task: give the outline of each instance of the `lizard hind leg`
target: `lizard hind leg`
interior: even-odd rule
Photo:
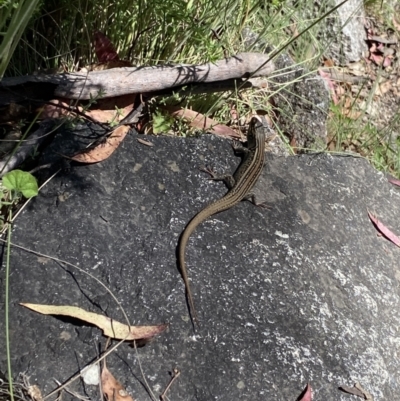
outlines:
[[[254,204],[254,205],[263,208],[269,209],[273,208],[264,202],[259,202],[256,197],[255,194],[251,193],[250,193],[242,199],[250,202]]]

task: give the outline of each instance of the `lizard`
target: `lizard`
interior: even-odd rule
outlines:
[[[202,169],[211,175],[212,180],[224,181],[228,188],[228,192],[221,198],[208,205],[192,218],[186,226],[180,237],[178,249],[178,260],[180,269],[185,286],[190,315],[193,323],[199,324],[187,272],[185,260],[185,253],[188,241],[191,235],[201,223],[213,215],[222,211],[229,209],[243,200],[250,200],[257,206],[255,198],[251,191],[258,179],[263,169],[265,157],[266,123],[265,117],[259,116],[252,117],[247,135],[247,147],[240,146],[238,142],[233,142],[232,147],[236,153],[243,153],[243,159],[239,166],[233,175],[216,176],[210,169]]]

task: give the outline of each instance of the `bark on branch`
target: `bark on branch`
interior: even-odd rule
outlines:
[[[8,78],[3,79],[0,85],[0,105],[8,104],[12,101],[18,101],[18,86],[30,88],[25,96],[42,95],[52,93],[54,97],[61,97],[71,99],[87,99],[98,96],[99,92],[103,93],[102,98],[108,98],[127,94],[155,92],[190,84],[206,84],[251,77],[268,76],[274,71],[274,65],[266,54],[254,53],[242,53],[230,58],[200,65],[177,65],[171,66],[161,65],[150,67],[120,68],[86,73],[75,73],[55,75],[43,75]],[[46,87],[46,92],[40,89]]]

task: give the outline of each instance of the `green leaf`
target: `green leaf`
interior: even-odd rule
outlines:
[[[24,197],[29,198],[37,196],[38,192],[38,187],[37,182],[34,176],[27,172],[20,170],[14,170],[4,175],[2,179],[4,187],[10,190],[14,190],[22,193]]]
[[[153,116],[153,130],[154,134],[158,134],[161,133],[166,132],[171,128],[173,121],[172,117],[165,116],[159,112],[156,112]]]

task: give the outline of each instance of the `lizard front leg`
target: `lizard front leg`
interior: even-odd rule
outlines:
[[[222,181],[227,185],[228,189],[232,189],[235,184],[235,180],[233,176],[231,174],[217,175],[211,168],[207,167],[201,167],[200,170],[205,172],[211,175],[210,180],[218,181]]]

